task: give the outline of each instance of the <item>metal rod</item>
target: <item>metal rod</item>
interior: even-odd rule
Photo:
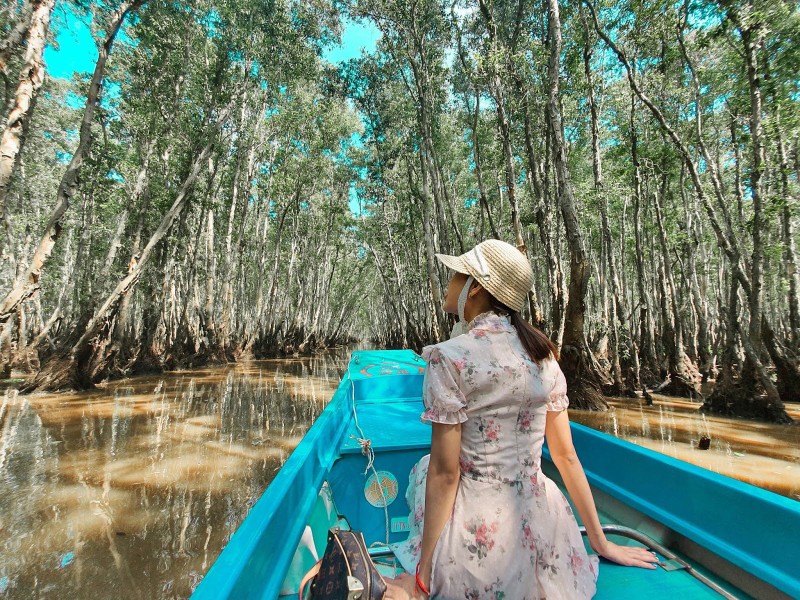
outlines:
[[[612,535],[617,535],[629,538],[641,543],[650,549],[655,551],[663,556],[668,560],[672,560],[678,562],[688,573],[719,594],[728,600],[740,600],[737,596],[733,595],[716,583],[704,575],[698,572],[688,563],[679,557],[673,552],[647,535],[629,527],[613,524],[602,525],[603,532]],[[587,536],[585,527],[580,526],[581,535]]]

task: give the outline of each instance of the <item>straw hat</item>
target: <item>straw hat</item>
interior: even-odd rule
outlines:
[[[446,266],[459,273],[470,275],[498,300],[513,310],[521,312],[533,283],[533,272],[527,257],[513,245],[494,239],[490,239],[482,242],[469,251],[459,256],[452,256],[438,253],[434,255]]]

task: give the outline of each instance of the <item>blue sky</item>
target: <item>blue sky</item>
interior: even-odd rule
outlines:
[[[54,11],[52,25],[58,49],[49,44],[45,50],[45,59],[49,75],[58,78],[71,79],[74,72],[88,74],[93,70],[98,54],[89,29],[87,17],[78,15],[62,6]],[[333,63],[342,62],[359,56],[362,50],[373,51],[380,36],[379,32],[373,24],[367,22],[361,23],[345,19],[341,44],[327,49],[323,54],[323,58]]]
[[[93,70],[98,54],[95,44],[92,38],[87,16],[80,16],[62,5],[53,12],[52,25],[57,47],[49,44],[45,50],[45,59],[49,76],[56,78],[71,79],[75,73],[90,74]],[[359,56],[363,50],[369,52],[374,51],[380,33],[372,23],[366,22],[362,23],[344,19],[341,44],[327,49],[323,54],[323,58],[332,63],[339,63]],[[358,216],[361,211],[353,184],[349,191],[349,205],[352,212]],[[85,99],[76,97],[69,100],[69,104],[75,108],[82,107]],[[120,35],[124,36],[124,28]]]

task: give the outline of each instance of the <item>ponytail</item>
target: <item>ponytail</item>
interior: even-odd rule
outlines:
[[[552,341],[539,329],[535,327],[525,320],[519,312],[511,309],[489,294],[490,301],[492,309],[501,314],[505,314],[509,315],[511,324],[515,327],[523,346],[528,353],[530,358],[537,363],[552,356],[554,359],[559,360],[559,354],[558,349]]]

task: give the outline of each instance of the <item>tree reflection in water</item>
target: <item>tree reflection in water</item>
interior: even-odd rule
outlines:
[[[571,420],[611,434],[656,451],[795,499],[800,501],[800,428],[795,425],[780,425],[701,414],[699,410],[701,403],[653,394],[654,406],[648,406],[639,400],[617,399],[609,401],[610,411],[599,413],[570,410]],[[800,419],[800,406],[787,404],[785,409],[796,420]],[[703,435],[711,438],[710,450],[700,450],[697,445]]]
[[[346,368],[349,352],[338,351],[309,358],[263,361],[114,382],[90,393],[18,397],[13,390],[4,394],[0,417],[0,593],[8,597],[153,598],[187,597],[332,395]]]
[[[300,359],[264,361],[115,382],[90,393],[19,397],[13,391],[5,392],[0,412],[0,594],[13,598],[47,597],[112,598],[186,598],[330,398],[346,368],[349,350]],[[665,453],[800,500],[800,428],[699,415],[699,404],[657,396],[654,407],[627,400],[612,401],[608,413],[569,412],[571,419]],[[710,451],[697,450],[697,441],[703,434],[712,438]],[[800,409],[788,407],[793,417],[800,420]]]

